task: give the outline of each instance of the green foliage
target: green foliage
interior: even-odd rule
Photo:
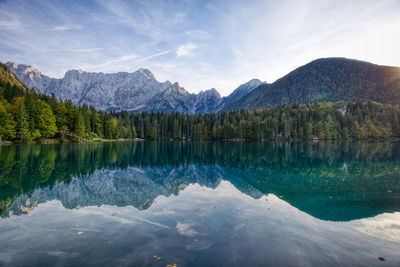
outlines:
[[[383,139],[399,137],[398,130],[400,111],[399,106],[386,105],[370,102],[339,102],[337,103],[316,103],[304,105],[291,104],[252,112],[246,111],[236,111],[217,115],[213,114],[186,115],[178,113],[165,114],[161,113],[148,113],[130,114],[131,120],[139,131],[139,137],[148,139],[205,140],[236,139],[269,140],[283,140],[320,139],[332,140],[367,139]],[[117,119],[122,114],[116,113]]]
[[[11,108],[16,124],[16,137],[21,141],[30,141],[33,139],[32,138],[29,127],[28,114],[26,110],[24,97],[19,97],[13,101]]]
[[[15,122],[12,118],[12,114],[8,113],[6,108],[2,102],[0,100],[0,140],[4,139],[8,140],[12,140],[16,137]]]
[[[37,125],[38,129],[40,132],[41,137],[47,138],[51,138],[54,137],[55,133],[57,132],[56,119],[49,105],[46,103],[40,100],[38,100],[37,104],[38,112]]]

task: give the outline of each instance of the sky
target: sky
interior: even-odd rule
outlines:
[[[197,1],[193,0],[169,1],[160,0],[126,1],[100,0],[84,1],[0,0],[0,62],[12,61],[33,66],[50,77],[62,78],[67,70],[72,69],[106,73],[123,71],[132,72],[140,68],[149,68],[159,81],[177,82],[187,90],[193,92],[215,88],[223,95],[227,95],[241,84],[255,78],[271,83],[296,68],[318,58],[325,57],[344,57],[362,60],[383,65],[400,66],[400,0],[326,0],[322,1],[300,0],[245,0]]]

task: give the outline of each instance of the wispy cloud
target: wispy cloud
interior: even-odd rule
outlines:
[[[190,38],[202,40],[209,39],[213,37],[213,35],[206,31],[200,30],[187,30],[186,32],[185,30],[185,35],[186,35]]]
[[[104,49],[102,48],[87,48],[85,49],[73,49],[72,52],[81,53],[85,53],[96,52],[101,51]]]
[[[53,31],[62,31],[75,30],[79,30],[83,28],[83,26],[79,24],[66,24],[64,25],[60,25],[54,26],[50,29]]]
[[[126,61],[135,59],[138,56],[135,54],[131,54],[129,55],[125,55],[121,56],[111,59],[108,60],[98,64],[94,64],[82,65],[79,69],[95,71],[99,71],[103,70],[103,68],[108,66],[111,65],[122,63]]]
[[[186,15],[187,15],[185,10],[179,8],[179,4],[171,4],[177,6],[168,6],[166,1],[137,1],[139,2],[121,1],[98,1],[96,2],[107,11],[106,20],[100,18],[100,20],[110,23],[115,23],[129,27],[139,34],[150,37],[156,40],[161,40],[164,38],[169,36],[172,32],[176,30],[176,26],[185,22]]]
[[[138,63],[146,61],[153,58],[165,55],[173,51],[171,50],[166,50],[168,51],[164,51],[157,53],[144,57],[141,58],[134,62],[137,63]]]
[[[179,46],[176,51],[176,53],[177,57],[181,57],[190,56],[193,54],[193,50],[194,50],[199,47],[198,45],[190,42]]]
[[[117,66],[124,63],[125,67],[129,66],[129,68],[130,68],[138,64],[138,63],[142,63],[156,57],[163,56],[173,51],[168,50],[164,51],[153,54],[147,56],[139,57],[135,54],[125,55],[113,58],[101,63],[96,64],[82,65],[79,69],[94,71],[118,71],[122,68]],[[142,66],[137,66],[138,69]]]

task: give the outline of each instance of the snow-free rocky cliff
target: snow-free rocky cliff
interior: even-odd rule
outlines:
[[[64,100],[71,100],[73,104],[81,105],[85,104],[100,110],[118,110],[157,112],[181,112],[189,114],[204,113],[211,113],[219,111],[227,104],[231,103],[262,84],[261,81],[254,79],[242,85],[230,95],[222,98],[215,88],[195,94],[190,93],[176,83],[173,84],[168,81],[159,83],[149,69],[140,69],[132,73],[123,72],[113,73],[95,73],[78,70],[71,70],[66,72],[64,77],[60,79],[52,78],[43,74],[35,68],[27,65],[8,62],[7,64],[11,71],[15,73],[19,79],[28,86],[33,88],[39,92],[49,95],[53,94],[59,99]]]

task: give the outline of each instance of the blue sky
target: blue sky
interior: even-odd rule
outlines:
[[[239,85],[253,78],[272,82],[297,67],[317,58],[338,56],[364,60],[379,64],[400,66],[400,1],[396,0],[346,0],[308,1],[304,0],[282,1],[236,1],[232,0],[214,1],[149,1],[72,1],[0,0],[0,60],[28,64],[53,77],[62,77],[68,69],[78,69],[97,72],[135,71],[139,68],[149,68],[159,81],[169,80],[173,82],[177,81],[190,92],[197,92],[215,87],[225,96]]]

